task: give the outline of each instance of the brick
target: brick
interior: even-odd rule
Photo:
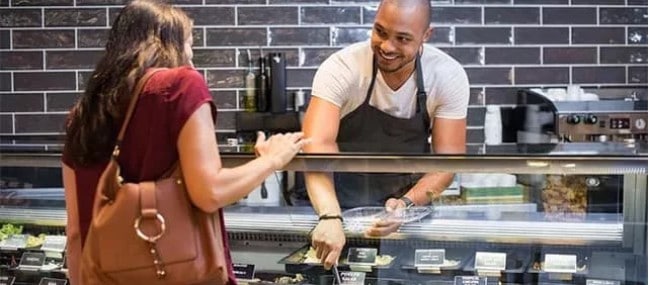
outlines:
[[[13,134],[13,115],[10,115],[0,114],[0,133],[5,134]]]
[[[181,7],[194,21],[194,26],[209,25],[235,25],[235,9],[232,7]]]
[[[0,54],[0,70],[18,70],[39,69],[43,69],[43,57],[41,51],[2,51]]]
[[[636,64],[641,63],[647,63],[647,47],[600,47],[600,62],[604,64],[611,63],[632,63]]]
[[[482,129],[467,129],[467,138],[466,136],[467,143],[483,143],[485,139],[484,134],[484,130]]]
[[[597,64],[597,48],[593,47],[547,47],[543,49],[543,64]]]
[[[266,0],[205,0],[205,3],[209,5],[214,4],[228,4],[247,5],[257,5],[266,4]]]
[[[647,40],[648,36],[646,27],[628,27],[628,35],[627,33],[628,44],[641,44],[645,45],[648,43]]]
[[[485,19],[485,24],[540,24],[540,9],[536,7],[484,7]]]
[[[255,47],[267,45],[267,32],[266,28],[208,28],[206,31],[206,41],[208,46],[253,46]]]
[[[204,29],[202,28],[194,28],[192,31],[193,45],[191,46],[196,47],[201,47],[205,46],[204,43]]]
[[[455,38],[453,33],[452,35],[452,28],[450,27],[435,27],[431,36],[427,42],[430,43],[439,45],[446,44],[453,44]]]
[[[440,49],[455,59],[462,64],[481,64],[482,59],[481,56],[481,48],[473,47],[440,47]]]
[[[647,25],[647,8],[645,7],[643,8],[600,8],[600,24],[619,24],[623,25],[630,24],[642,24]]]
[[[480,84],[512,84],[511,75],[511,68],[507,67],[466,67],[465,70],[467,74],[469,79],[469,83],[473,85]]]
[[[237,95],[237,91],[223,90],[218,90],[216,91],[211,91],[211,93],[218,110],[234,110],[238,108]],[[218,121],[219,116],[217,116]]]
[[[11,0],[12,6],[71,6],[74,4],[74,0]]]
[[[625,67],[597,66],[599,67],[573,67],[573,73],[572,80],[574,84],[589,84],[626,83],[626,74]]]
[[[85,6],[104,5],[124,5],[129,1],[127,0],[76,0],[76,4],[79,6]]]
[[[78,80],[77,82],[78,90],[85,90],[87,83],[89,79],[92,75],[92,71],[79,71],[78,74]]]
[[[65,121],[68,115],[64,114],[15,114],[15,131],[17,134],[24,133],[65,133]]]
[[[568,44],[570,40],[569,37],[569,28],[557,27],[515,27],[514,32],[515,44]]]
[[[625,42],[624,36],[625,31],[623,27],[572,27],[572,44],[624,44]]]
[[[78,47],[83,48],[104,48],[108,39],[110,31],[109,29],[79,29],[77,33],[78,33],[77,43]]]
[[[42,93],[22,93],[20,94],[0,94],[0,112],[44,112],[44,102]]]
[[[0,91],[11,91],[12,89],[12,84],[11,73],[3,72],[5,73],[0,72]]]
[[[569,67],[516,67],[514,71],[514,78],[515,84],[565,84],[569,83],[570,77]]]
[[[13,48],[17,49],[22,48],[73,48],[75,44],[75,34],[73,30],[14,30],[12,35],[13,39]]]
[[[484,105],[484,88],[480,87],[473,87],[475,88],[470,88],[469,106],[478,105]]]
[[[455,4],[457,5],[470,4],[481,4],[485,5],[504,4],[510,4],[512,0],[455,0]],[[442,2],[448,2],[444,4],[451,4],[450,0],[448,1],[439,1]]]
[[[235,58],[236,58],[234,49],[193,49],[193,62],[195,66],[200,67],[236,67]]]
[[[539,48],[533,47],[505,47],[501,48],[493,47],[485,47],[485,64],[540,64],[540,52]]]
[[[572,0],[572,5],[620,5],[624,6],[625,5],[624,0]]]
[[[105,52],[100,51],[74,50],[76,51],[46,51],[46,69],[93,69]]]
[[[106,26],[107,20],[106,9],[83,8],[85,9],[45,9],[45,26],[79,27],[82,26]]]
[[[82,95],[82,93],[70,92],[66,93],[46,93],[47,110],[46,111],[50,112],[67,111],[71,109],[76,102]]]
[[[648,1],[646,0],[627,0],[627,5],[633,5],[646,6],[648,5]]]
[[[216,121],[216,129],[221,130],[235,130],[236,127],[235,112],[231,111],[220,111],[218,114]]]
[[[308,66],[314,67],[318,67],[325,60],[331,55],[341,48],[303,48],[303,54],[304,62],[301,66],[310,67]]]
[[[648,74],[647,72],[648,68],[645,64],[645,66],[629,66],[628,69],[628,83],[635,84],[647,84],[647,80]]]
[[[11,48],[11,35],[9,30],[0,30],[0,49],[7,49]]]
[[[343,46],[354,43],[366,40],[370,38],[372,31],[370,28],[360,27],[341,27],[339,28],[334,28],[332,42],[334,46]]]
[[[297,7],[249,7],[241,6],[237,10],[238,25],[281,25],[298,24],[298,11]]]
[[[14,73],[14,91],[39,91],[62,90],[76,90],[76,77],[74,72],[22,72],[18,73]]]
[[[361,24],[361,8],[353,6],[327,7],[316,7],[308,6],[306,7],[301,7],[300,12],[300,19],[302,24],[357,24]]]
[[[597,9],[589,7],[573,7],[569,8],[565,7],[543,7],[542,13],[543,15],[543,24],[597,24]]]
[[[490,105],[517,104],[517,91],[521,88],[513,87],[485,87],[485,105]]]
[[[278,4],[327,4],[330,2],[327,0],[269,0],[269,4],[271,5]],[[336,3],[331,3],[334,4]]]
[[[560,5],[568,5],[570,0],[513,0],[515,6],[520,4],[525,5],[539,5],[543,4]]]
[[[246,70],[242,69],[237,70],[233,69],[229,69],[227,70],[207,70],[205,78],[207,79],[207,83],[210,88],[244,88],[244,81]]]
[[[0,9],[0,27],[41,27],[41,18],[42,18],[40,9]]]
[[[296,88],[298,87],[307,88],[312,86],[312,81],[316,71],[316,68],[302,68],[298,69],[287,69],[287,87],[291,88],[295,87]]]
[[[467,111],[467,126],[484,126],[484,119],[486,111],[487,110],[483,107],[469,107]]]
[[[270,45],[329,45],[329,28],[306,28],[298,27],[296,28],[271,28],[270,30],[271,40]]]
[[[435,24],[481,24],[482,20],[482,13],[481,8],[477,7],[432,7],[432,22]]]
[[[507,27],[455,27],[455,39],[457,44],[512,44],[511,28]]]

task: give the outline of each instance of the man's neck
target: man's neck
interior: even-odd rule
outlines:
[[[398,70],[392,72],[388,72],[380,71],[382,75],[384,82],[393,90],[398,90],[408,79],[415,70],[415,59],[412,62],[404,66]]]

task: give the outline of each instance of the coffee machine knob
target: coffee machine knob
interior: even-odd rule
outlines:
[[[598,121],[598,117],[592,114],[588,114],[585,118],[584,123],[587,124],[596,124]]]
[[[600,143],[601,142],[607,142],[608,140],[608,136],[606,135],[599,135],[598,139]]]
[[[572,114],[574,115],[569,115],[566,120],[568,124],[571,124],[575,125],[580,123],[581,121],[581,117],[578,115],[576,115]]]

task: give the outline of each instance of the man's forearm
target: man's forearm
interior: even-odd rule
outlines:
[[[425,175],[404,195],[415,203],[415,205],[425,205],[430,203],[432,199],[440,196],[441,194],[453,181],[454,173],[442,172],[432,172]]]
[[[340,215],[341,211],[334,187],[332,173],[320,172],[309,172],[304,174],[305,178],[306,186],[309,198],[315,211],[318,215]]]

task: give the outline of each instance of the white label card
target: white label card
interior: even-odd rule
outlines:
[[[577,259],[576,255],[558,254],[545,254],[544,272],[569,273],[575,273],[577,270]]]
[[[415,259],[414,263],[415,267],[425,267],[440,266],[444,264],[445,256],[445,249],[415,249]]]
[[[365,281],[365,276],[367,275],[363,272],[341,271],[340,273],[340,277],[342,284],[347,285],[364,285]]]
[[[474,268],[477,270],[490,271],[496,271],[505,270],[506,266],[506,253],[494,252],[476,252]]]

